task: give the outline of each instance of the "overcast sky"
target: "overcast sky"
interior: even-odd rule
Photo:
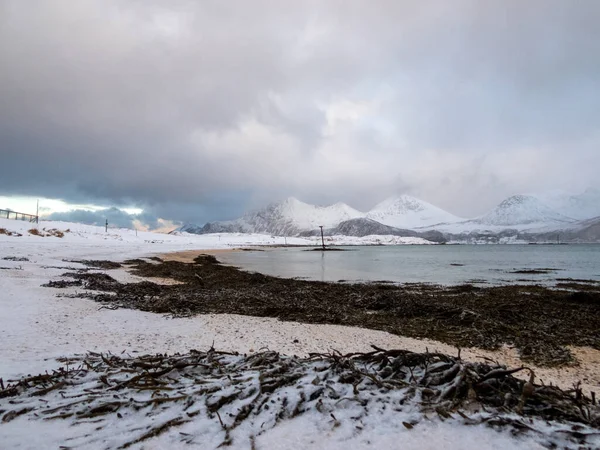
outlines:
[[[600,0],[309,1],[91,0],[36,1],[0,0],[0,196],[41,196],[78,204],[139,207],[162,218],[200,222],[237,217],[245,210],[292,195],[317,204],[342,201],[364,210],[390,195],[403,192],[414,195],[462,216],[480,215],[510,194],[562,189],[575,192],[600,185]]]

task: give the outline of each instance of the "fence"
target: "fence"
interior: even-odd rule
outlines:
[[[21,213],[10,210],[0,209],[0,218],[4,218],[9,219],[27,221],[33,223],[38,223],[40,218],[36,215]]]

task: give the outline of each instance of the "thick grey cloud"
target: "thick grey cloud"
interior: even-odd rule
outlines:
[[[133,229],[136,216],[128,213],[117,208],[108,208],[103,210],[94,211],[78,209],[72,211],[60,212],[54,212],[43,218],[46,220],[73,222],[99,226],[104,226],[107,220],[111,227]],[[156,225],[156,219],[154,219],[153,224]]]
[[[0,112],[1,194],[40,195],[81,203],[136,205],[146,208],[150,214],[188,222],[232,218],[244,209],[290,195],[318,203],[342,200],[366,209],[390,193],[410,192],[462,216],[481,213],[507,195],[552,189],[580,190],[598,184],[596,170],[600,165],[600,57],[599,1],[593,0],[425,1],[252,2],[186,1],[49,0],[32,3],[15,0],[0,0]]]
[[[75,209],[70,211],[58,212],[52,212],[43,216],[43,220],[74,222],[98,226],[105,226],[107,221],[110,228],[146,229],[150,230],[163,229],[168,229],[168,231],[175,228],[175,224],[166,224],[153,214],[145,211],[140,214],[132,214],[115,207],[98,210]]]

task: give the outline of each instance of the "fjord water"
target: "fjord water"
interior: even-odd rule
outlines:
[[[466,283],[504,284],[509,283],[551,283],[559,278],[568,278],[600,281],[600,245],[577,244],[573,245],[415,245],[343,247],[344,251],[309,251],[305,248],[280,248],[263,251],[243,251],[220,254],[219,259],[223,262],[251,271],[288,278],[296,277],[322,281],[389,281],[397,283],[432,283],[448,285]],[[551,269],[546,273],[531,274],[514,272],[533,269]]]

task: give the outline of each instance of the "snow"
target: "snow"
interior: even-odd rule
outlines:
[[[428,418],[421,410],[422,397],[408,381],[403,387],[385,390],[366,379],[355,385],[340,380],[346,368],[331,369],[330,363],[318,360],[302,363],[296,359],[271,354],[240,356],[204,355],[198,364],[190,368],[183,367],[167,374],[165,378],[177,378],[177,392],[159,392],[128,387],[114,389],[119,384],[128,384],[133,367],[107,355],[113,361],[107,370],[88,370],[71,377],[69,387],[43,396],[47,407],[40,407],[39,399],[30,395],[16,397],[20,404],[12,410],[30,408],[47,419],[69,412],[69,417],[47,421],[23,415],[0,426],[4,444],[11,448],[57,447],[67,442],[76,448],[122,448],[144,435],[148,430],[175,420],[181,424],[142,444],[133,444],[131,448],[186,448],[190,445],[218,449],[228,437],[235,448],[313,448],[336,449],[349,446],[353,448],[370,448],[374,445],[394,448],[402,441],[402,448],[445,448],[456,449],[487,448],[540,448],[548,442],[559,443],[566,448],[575,447],[560,435],[568,429],[568,424],[548,425],[541,419],[530,420],[527,425],[533,432],[515,439],[507,430],[497,432],[476,422],[497,417],[495,413],[465,406],[463,416],[449,414],[444,422],[433,413]],[[87,418],[82,415],[108,404],[118,405],[120,417],[116,419],[114,413]],[[84,365],[81,358],[71,358],[71,367],[97,367],[103,364],[100,355],[90,355]],[[252,403],[263,405],[268,401],[268,407],[252,409],[252,415],[235,427],[236,418],[244,406]],[[259,389],[261,385],[278,379],[281,371],[291,375],[288,382],[272,391]],[[427,369],[415,367],[404,379],[425,379]],[[210,413],[209,406],[217,404],[229,395],[234,399],[223,403],[218,417]],[[269,358],[268,370],[260,370],[253,361]],[[363,373],[370,368],[354,361],[353,366]],[[296,407],[301,405],[307,412],[295,417]],[[193,356],[177,356],[184,366]],[[30,436],[33,427],[37,428],[32,439],[23,442],[23,435]],[[580,432],[587,434],[594,431],[583,425]],[[178,397],[179,401],[154,402]],[[514,415],[505,415],[516,420],[522,419]],[[118,369],[128,367],[128,373]]]
[[[290,198],[280,203],[274,203],[260,210],[247,213],[240,219],[230,221],[209,223],[204,228],[188,224],[180,229],[186,231],[203,233],[209,231],[226,231],[267,232],[279,235],[293,235],[303,231],[311,231],[317,229],[321,226],[325,228],[334,228],[344,221],[361,218],[368,218],[389,226],[400,228],[409,229],[443,223],[460,221],[461,219],[441,209],[423,201],[407,195],[392,197],[379,204],[368,213],[361,212],[343,203],[339,203],[329,206],[317,206],[305,203],[294,198]]]
[[[333,227],[344,221],[355,218],[364,217],[364,214],[343,203],[339,203],[329,206],[317,206],[308,204],[291,197],[281,203],[273,203],[262,209],[246,213],[242,218],[230,221],[209,223],[202,227],[191,225],[184,225],[180,230],[195,233],[218,232],[224,231],[229,232],[249,232],[268,233],[283,236],[292,236],[298,234],[300,231],[318,229],[320,225],[329,228]]]
[[[299,228],[303,230],[311,230],[323,226],[327,228],[335,227],[341,222],[355,218],[364,217],[364,213],[362,213],[341,202],[333,205],[324,207],[312,205],[302,202],[294,198],[289,198],[280,205],[279,210],[282,216],[291,221]]]
[[[431,204],[408,195],[400,195],[402,196],[388,198],[374,207],[366,216],[366,217],[389,226],[406,229],[410,229],[422,227],[426,227],[442,223],[452,223],[464,220]]]
[[[98,311],[97,305],[86,300],[55,298],[52,289],[39,287],[51,279],[56,279],[70,267],[83,267],[70,261],[80,259],[107,259],[120,261],[131,258],[145,257],[170,252],[200,249],[227,249],[265,245],[320,245],[320,239],[287,238],[245,234],[171,235],[143,232],[124,229],[109,229],[107,234],[103,227],[57,222],[43,222],[39,224],[39,231],[54,229],[66,231],[63,238],[34,236],[27,232],[36,224],[20,221],[0,219],[0,227],[23,235],[17,236],[0,235],[0,289],[3,307],[0,317],[0,338],[5,343],[3,357],[0,363],[0,377],[30,370],[44,370],[45,364],[41,358],[61,356],[65,351],[80,352],[105,348],[120,352],[125,346],[151,352],[155,340],[170,351],[176,351],[180,344],[192,349],[202,333],[198,331],[198,327],[209,329],[208,338],[200,340],[203,346],[209,346],[215,336],[221,336],[225,329],[233,326],[227,321],[213,322],[211,318],[178,321],[177,325],[153,314],[126,310],[110,311]],[[393,236],[369,236],[362,238],[337,236],[328,238],[327,244],[345,245],[386,244],[394,245],[429,243],[419,238],[400,238]],[[279,340],[275,335],[264,335],[249,341],[249,348],[259,348]],[[117,269],[110,274],[122,281],[131,281],[136,278]],[[264,321],[253,322],[251,318],[241,320],[250,328],[259,327]],[[2,260],[6,257],[29,258],[28,262]],[[225,334],[225,340],[238,340],[241,334]],[[36,346],[31,349],[31,341],[37,341]],[[289,332],[293,335],[295,324]],[[295,351],[293,346],[287,350]]]
[[[417,237],[407,237],[388,235],[370,235],[362,237],[358,237],[338,235],[328,236],[324,238],[326,245],[330,244],[334,244],[338,246],[369,245],[431,245],[436,243]],[[320,242],[320,237],[314,242],[317,246]]]
[[[529,225],[532,224],[550,224],[554,223],[563,224],[574,222],[574,219],[562,215],[554,211],[539,200],[532,196],[520,195],[516,195],[506,199],[490,212],[483,216],[472,221],[486,225],[499,226]]]
[[[343,222],[354,219],[369,219],[390,227],[420,231],[436,231],[455,234],[474,233],[498,234],[508,230],[543,232],[550,230],[560,230],[577,227],[576,220],[589,219],[600,216],[600,191],[589,189],[582,194],[570,195],[555,192],[544,195],[517,195],[507,198],[491,211],[484,215],[471,219],[465,220],[427,202],[408,195],[393,196],[383,201],[365,214],[343,203],[323,207],[308,204],[291,197],[281,203],[274,203],[262,209],[244,214],[242,218],[230,221],[209,223],[202,227],[194,225],[184,225],[180,230],[195,233],[240,232],[247,233],[267,233],[282,236],[295,236],[302,232],[318,230],[321,225],[328,229],[335,228]]]
[[[146,257],[166,252],[199,249],[222,249],[270,244],[307,244],[315,240],[239,234],[187,235],[166,235],[122,229],[105,232],[103,228],[70,223],[44,222],[37,226],[43,235],[54,229],[66,231],[63,238],[34,236],[27,232],[33,227],[31,223],[0,219],[0,228],[23,236],[0,234],[0,377],[5,380],[58,367],[57,358],[91,351],[120,353],[125,350],[130,353],[181,352],[196,348],[206,350],[214,343],[218,349],[248,352],[269,348],[289,354],[336,349],[343,351],[365,351],[370,343],[391,349],[409,341],[381,332],[345,327],[281,322],[271,319],[227,315],[172,319],[159,315],[140,311],[99,309],[97,304],[90,300],[55,296],[60,291],[40,286],[51,279],[57,279],[71,267],[83,267],[72,260],[83,259],[107,259],[119,261],[130,258]],[[410,417],[411,409],[400,415],[390,409],[371,420],[359,435],[345,426],[333,427],[328,416],[315,412],[285,421],[256,438],[256,448],[365,448],[373,446],[412,448],[541,448],[536,437],[515,438],[507,431],[500,432],[481,426],[463,426],[456,422],[431,418],[408,431],[402,424],[402,420]],[[66,437],[78,437],[83,446],[82,436],[96,432],[94,423],[73,426],[70,421],[58,420],[48,422],[21,417],[7,423],[0,423],[0,447],[22,449],[54,448],[67,444]],[[200,433],[202,448],[215,448],[219,443],[220,429],[214,420],[205,419],[189,423],[144,443],[143,448],[188,448],[179,443],[180,432]],[[134,422],[115,419],[107,428],[110,432],[105,443],[99,439],[84,448],[107,448],[107,442],[123,442],[123,427]],[[123,281],[137,278],[120,269],[110,271],[111,276]],[[172,411],[154,415],[156,423],[170,419],[182,411]],[[346,244],[359,240],[334,237],[333,241]],[[418,243],[405,238],[389,237],[407,243]],[[337,420],[353,413],[349,407]],[[7,260],[6,257],[25,258],[29,260]],[[382,237],[366,237],[374,241]]]
[[[537,198],[542,202],[561,214],[570,217],[580,220],[595,218],[600,216],[600,189],[589,188],[583,192],[578,194],[568,193],[560,190],[556,190],[532,195]]]
[[[109,228],[106,232],[104,227],[93,226],[69,222],[47,221],[42,221],[38,224],[14,220],[0,219],[0,228],[19,233],[23,236],[9,236],[0,233],[0,242],[14,243],[18,240],[37,243],[43,245],[54,245],[59,247],[66,242],[77,242],[81,245],[89,244],[93,248],[98,248],[101,252],[107,248],[102,244],[107,242],[111,246],[125,246],[132,249],[137,249],[141,252],[163,252],[189,248],[230,248],[249,245],[281,245],[285,243],[297,245],[307,245],[310,241],[300,238],[289,238],[277,237],[263,234],[239,233],[198,235],[185,233],[167,234],[139,231],[123,228],[119,229]],[[33,229],[38,229],[43,235],[54,229],[64,232],[64,238],[58,238],[53,236],[41,237],[28,232]]]
[[[124,248],[136,254],[161,253],[190,249],[221,249],[268,245],[321,245],[320,238],[306,238],[275,236],[257,233],[216,233],[199,235],[183,232],[168,234],[109,228],[106,233],[103,227],[66,222],[42,221],[38,225],[24,221],[0,219],[0,227],[12,232],[21,234],[11,236],[0,233],[0,243],[31,242],[41,245],[60,248],[63,244],[74,242],[84,246],[89,254],[105,254],[106,244]],[[431,244],[431,242],[420,238],[379,235],[372,235],[363,237],[341,236],[327,236],[327,243],[334,245],[376,245]],[[58,238],[54,236],[37,236],[28,232],[34,228],[46,235],[52,230],[58,230],[64,232],[64,237]]]
[[[305,415],[286,422],[276,428],[272,432],[257,439],[256,443],[262,448],[286,450],[292,448],[316,448],[332,450],[346,450],[351,447],[353,450],[388,449],[400,448],[405,449],[429,449],[433,450],[450,449],[541,449],[545,447],[537,443],[510,437],[503,433],[492,432],[480,425],[462,429],[457,429],[457,424],[433,420],[422,423],[410,430],[399,427],[399,417],[381,417],[381,422],[371,428],[371,432],[351,440],[341,438],[342,431],[335,432],[326,428],[327,424],[318,418]],[[390,419],[397,421],[390,423]]]
[[[575,226],[576,221],[555,211],[540,201],[537,197],[525,195],[515,195],[506,199],[485,215],[470,220],[428,227],[442,232],[455,234],[468,233],[482,233],[497,234],[507,230],[535,232],[544,232],[565,229]]]

